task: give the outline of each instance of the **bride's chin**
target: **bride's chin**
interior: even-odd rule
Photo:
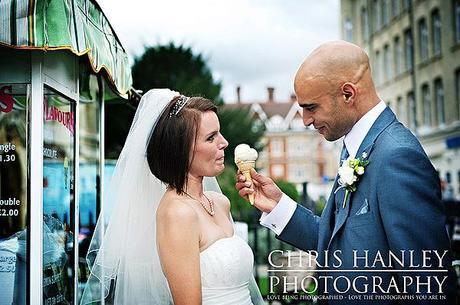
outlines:
[[[225,169],[225,165],[219,165],[221,166],[216,166],[213,170],[209,170],[201,174],[202,176],[211,177],[216,177],[220,175],[224,170]]]
[[[219,166],[217,170],[217,172],[215,176],[217,176],[221,174],[224,170],[225,169],[225,165],[223,164]]]

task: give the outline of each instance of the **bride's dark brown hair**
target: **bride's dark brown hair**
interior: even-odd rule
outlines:
[[[217,107],[211,100],[201,97],[191,97],[182,109],[178,113],[173,115],[172,110],[181,97],[179,96],[173,99],[165,108],[153,130],[147,148],[147,160],[152,174],[169,187],[175,189],[178,194],[182,194],[186,184],[191,162],[193,161],[194,151],[190,157],[191,150],[194,145],[200,124],[202,114],[208,111],[212,111],[217,113]]]

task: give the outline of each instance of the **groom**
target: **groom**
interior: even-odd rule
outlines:
[[[253,185],[245,180],[243,175],[239,174],[236,187],[242,197],[255,192],[255,206],[263,212],[260,223],[275,232],[278,238],[304,251],[317,250],[317,265],[318,293],[324,296],[342,295],[342,300],[329,299],[328,304],[366,304],[370,302],[380,304],[455,304],[455,275],[451,267],[450,244],[445,227],[445,218],[437,174],[417,139],[396,119],[395,115],[378,96],[372,79],[368,56],[359,46],[343,41],[324,43],[313,51],[305,60],[295,75],[294,87],[298,103],[303,109],[303,119],[305,126],[313,125],[326,140],[334,141],[344,136],[340,170],[327,203],[320,218],[296,203],[280,191],[271,179],[252,171]],[[351,295],[357,296],[358,300],[351,300]],[[349,163],[348,158],[357,159]]]

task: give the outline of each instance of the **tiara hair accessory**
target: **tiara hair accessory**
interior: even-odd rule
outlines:
[[[176,116],[179,114],[179,113],[187,103],[189,101],[190,97],[187,97],[183,95],[181,95],[176,102],[169,114],[169,117]]]

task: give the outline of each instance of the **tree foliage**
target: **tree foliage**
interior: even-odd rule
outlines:
[[[295,185],[285,180],[280,179],[276,179],[275,182],[283,192],[284,193],[292,199],[297,202],[299,202],[300,198],[300,195]]]
[[[221,84],[213,79],[212,74],[206,63],[206,59],[200,54],[195,55],[190,47],[181,46],[177,46],[173,43],[150,47],[146,47],[143,54],[136,58],[132,68],[133,82],[133,88],[144,91],[144,93],[153,88],[169,88],[180,92],[185,95],[192,96],[202,96],[210,99],[214,101],[218,104],[222,104],[222,99],[220,96]],[[106,157],[116,159],[120,153],[123,146],[131,124],[136,109],[124,103],[106,103],[106,139],[105,143],[106,151]]]
[[[153,88],[170,88],[188,96],[202,96],[215,101],[220,104],[223,102],[220,96],[221,87],[221,83],[214,80],[211,71],[208,67],[205,58],[200,54],[194,54],[191,48],[180,45],[178,47],[172,42],[166,45],[161,45],[150,47],[146,47],[144,53],[140,56],[136,58],[132,68],[133,82],[134,87],[145,92]]]
[[[110,159],[117,159],[122,149],[129,131],[136,109],[125,103],[117,102],[119,103],[109,103],[105,104],[105,158]]]

